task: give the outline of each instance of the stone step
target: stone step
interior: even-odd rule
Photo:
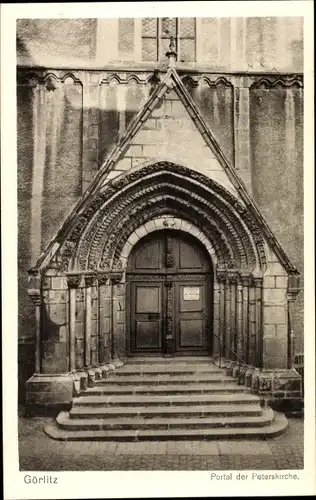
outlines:
[[[69,430],[61,429],[56,422],[45,426],[44,430],[47,435],[54,439],[64,441],[111,441],[115,442],[120,441],[150,441],[191,440],[246,439],[265,439],[280,434],[286,429],[288,422],[284,415],[275,413],[275,417],[273,421],[267,425],[252,427],[217,427],[211,428],[209,427],[194,429],[183,428],[179,429],[132,430],[133,429],[125,430]]]
[[[198,374],[202,373],[211,374],[215,376],[223,376],[223,371],[215,366],[206,364],[202,365],[197,364],[197,365],[190,364],[180,365],[173,366],[173,365],[167,366],[169,365],[160,364],[157,366],[151,365],[145,364],[147,365],[136,365],[134,366],[126,365],[114,372],[114,376],[119,376],[150,375],[181,375]]]
[[[91,418],[95,419],[100,418],[102,419],[140,417],[144,419],[149,419],[154,417],[165,418],[175,418],[180,417],[184,418],[199,417],[199,418],[213,416],[258,416],[262,414],[262,409],[259,403],[255,404],[237,404],[229,403],[227,404],[220,404],[208,406],[184,407],[110,407],[104,408],[103,406],[97,407],[83,407],[77,406],[71,409],[69,413],[71,419],[87,419]]]
[[[170,394],[211,394],[221,392],[227,392],[233,390],[235,391],[235,386],[228,386],[228,384],[222,384],[218,385],[210,384],[181,384],[173,385],[172,383],[168,384],[152,385],[148,384],[130,385],[124,384],[120,385],[114,383],[105,385],[97,385],[82,392],[81,395],[110,395],[114,394],[121,395],[146,394],[150,395],[158,394],[156,395],[163,394],[167,395]],[[244,392],[246,388],[243,386],[237,386],[237,392]],[[244,389],[242,391],[238,388]]]
[[[128,357],[126,365],[131,366],[129,365],[148,364],[156,365],[159,363],[171,365],[184,364],[188,363],[193,364],[207,363],[208,364],[214,364],[214,359],[209,356],[185,356],[173,357],[165,356],[167,357],[161,356],[146,356],[142,357],[141,356],[137,357]]]
[[[217,375],[211,374],[190,374],[186,375],[170,374],[165,374],[159,375],[152,373],[154,374],[138,375],[121,374],[119,377],[118,374],[110,375],[107,379],[103,379],[96,381],[96,386],[105,386],[109,384],[133,385],[138,384],[152,385],[175,384],[199,384],[205,382],[212,384],[229,384],[234,383],[237,388],[238,386],[235,379],[222,374]]]
[[[56,420],[59,426],[64,429],[75,430],[119,430],[132,429],[136,430],[155,429],[159,430],[182,429],[190,429],[224,427],[258,427],[267,425],[271,423],[274,417],[273,409],[264,409],[261,415],[255,416],[217,416],[181,418],[162,418],[158,417],[154,418],[145,418],[141,417],[127,418],[100,418],[76,419],[70,418],[68,412],[60,412]]]
[[[189,406],[224,403],[237,402],[239,394],[234,393],[222,395],[217,394],[205,395],[154,395],[150,397],[136,394],[137,395],[94,395],[88,396],[84,395],[73,399],[73,407],[82,406],[105,406],[103,407],[114,406],[169,406],[173,405],[176,406]],[[259,401],[258,397],[250,394],[246,394],[238,400],[243,402],[254,401]]]

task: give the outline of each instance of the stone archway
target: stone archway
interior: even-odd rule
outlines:
[[[97,193],[87,197],[73,217],[65,221],[63,231],[56,237],[54,254],[45,256],[48,263],[39,276],[36,271],[31,277],[29,293],[34,299],[37,320],[36,351],[36,381],[52,379],[50,383],[59,385],[64,380],[68,401],[73,389],[73,378],[87,381],[88,373],[99,375],[106,364],[120,364],[126,356],[126,295],[125,274],[127,260],[131,250],[141,237],[159,229],[174,228],[195,237],[210,255],[215,270],[213,294],[214,298],[213,330],[215,338],[213,353],[220,353],[228,359],[241,359],[247,364],[257,367],[263,366],[263,350],[268,366],[286,367],[288,338],[287,327],[288,274],[273,252],[277,244],[272,240],[272,246],[267,245],[268,238],[259,223],[252,205],[234,197],[231,193],[211,179],[188,168],[165,161],[133,168],[101,187]],[[271,331],[282,335],[271,339]],[[274,355],[276,345],[281,349]]]
[[[74,321],[74,313],[69,315],[71,352],[75,345],[82,344],[81,355],[70,355],[70,367],[75,369],[114,359],[123,359],[125,354],[125,285],[124,274],[129,251],[141,236],[170,224],[197,237],[211,254],[216,270],[214,282],[214,332],[218,340],[217,350],[221,344],[227,356],[231,356],[233,351],[249,362],[260,365],[262,354],[261,313],[262,293],[262,274],[266,265],[264,242],[260,229],[250,211],[229,192],[212,180],[185,167],[168,162],[159,163],[136,168],[117,178],[101,189],[98,195],[89,200],[69,232],[57,255],[57,261],[62,270],[68,275],[68,287],[76,286],[84,289],[84,298],[69,308],[83,308],[84,323],[79,326],[78,321]],[[75,338],[78,328],[86,332],[83,340]]]

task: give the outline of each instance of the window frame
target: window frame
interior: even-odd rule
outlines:
[[[170,39],[170,37],[162,36],[162,17],[154,18],[156,21],[156,33],[155,37],[151,36],[146,36],[141,33],[141,62],[146,63],[158,63],[162,61],[165,55],[163,52],[163,40]],[[177,60],[179,63],[181,58],[180,40],[194,40],[194,56],[192,61],[182,61],[182,63],[193,64],[197,62],[197,17],[192,18],[194,21],[194,36],[190,37],[186,37],[180,36],[180,18],[175,18],[176,24],[176,28],[175,26],[176,33],[175,40],[176,42]],[[142,52],[144,39],[156,40],[156,52],[157,56],[155,60],[143,59]]]

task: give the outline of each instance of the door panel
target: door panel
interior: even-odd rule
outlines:
[[[135,352],[143,350],[156,352],[161,351],[162,345],[162,323],[163,319],[162,310],[163,290],[162,281],[158,282],[151,282],[147,284],[142,282],[135,282],[131,283],[131,319],[130,323],[131,333],[131,349]]]
[[[211,286],[212,282],[212,269],[210,261],[205,251],[198,241],[180,232],[167,230],[149,234],[140,240],[132,251],[128,262],[127,273],[129,296],[129,325],[128,329],[129,335],[128,349],[131,354],[164,353],[183,355],[208,354],[208,340],[212,302]]]
[[[180,312],[199,312],[203,311],[204,305],[204,285],[194,286],[189,282],[184,285],[180,285],[180,309],[179,307]]]
[[[162,242],[158,240],[159,241],[151,242],[147,243],[143,249],[142,247],[137,254],[135,260],[135,269],[143,270],[145,269],[156,270],[160,269],[162,265],[162,261],[161,256],[163,252],[162,246]]]
[[[179,351],[200,351],[202,352],[207,351],[207,331],[208,325],[207,290],[206,281],[202,278],[198,281],[192,281],[192,277],[189,281],[182,281],[176,282],[176,302],[175,306],[176,328],[175,337],[176,335],[176,349]]]
[[[203,320],[199,319],[193,319],[189,320],[187,319],[185,320],[180,320],[179,324],[180,328],[180,347],[195,347],[193,348],[199,347],[203,348]]]
[[[146,286],[136,285],[136,313],[159,313],[161,308],[160,303],[160,286]]]
[[[159,321],[136,321],[136,348],[144,348],[148,349],[155,348],[161,348],[161,337],[160,326]]]

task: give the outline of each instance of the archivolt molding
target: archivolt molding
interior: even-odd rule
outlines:
[[[193,223],[183,218],[182,216],[178,217],[174,216],[171,212],[167,212],[155,217],[151,218],[150,221],[145,222],[140,226],[137,227],[129,236],[120,252],[116,257],[113,263],[114,266],[118,268],[126,269],[128,258],[133,248],[141,238],[142,230],[149,234],[156,231],[168,229],[168,230],[179,231],[192,235],[203,244],[211,259],[214,267],[218,264],[217,255],[215,248],[212,243],[208,238],[205,231]]]
[[[119,263],[120,253],[127,239],[136,227],[167,211],[175,216],[184,216],[188,221],[201,227],[215,248],[218,259],[222,262],[233,260],[240,269],[252,269],[257,266],[264,267],[266,263],[263,240],[260,229],[245,206],[238,202],[235,197],[217,183],[201,174],[184,167],[167,162],[159,162],[125,174],[104,187],[102,192],[92,199],[77,217],[77,221],[62,246],[59,258],[63,270],[75,269],[79,270],[116,267]]]
[[[100,219],[92,225],[83,239],[77,254],[78,262],[81,267],[85,269],[88,249],[87,242],[92,241],[88,268],[94,268],[100,262],[101,254],[100,241],[104,241],[104,234],[109,233],[110,237],[106,241],[106,247],[104,260],[108,261],[112,259],[115,243],[123,235],[123,243],[127,227],[134,221],[139,221],[142,216],[142,210],[149,207],[152,213],[158,203],[164,210],[172,206],[177,206],[180,214],[186,213],[189,205],[195,220],[200,220],[203,227],[215,228],[218,240],[224,239],[219,236],[223,231],[221,227],[225,226],[227,234],[231,234],[230,245],[233,249],[233,254],[243,268],[251,264],[255,265],[255,255],[248,252],[248,257],[246,248],[242,242],[247,240],[247,234],[238,220],[228,212],[227,208],[216,201],[207,203],[203,197],[170,183],[163,183],[159,180],[153,184],[150,180],[149,186],[124,197],[124,201],[120,200],[111,207],[111,212],[100,224]],[[210,212],[212,216],[210,220]]]

